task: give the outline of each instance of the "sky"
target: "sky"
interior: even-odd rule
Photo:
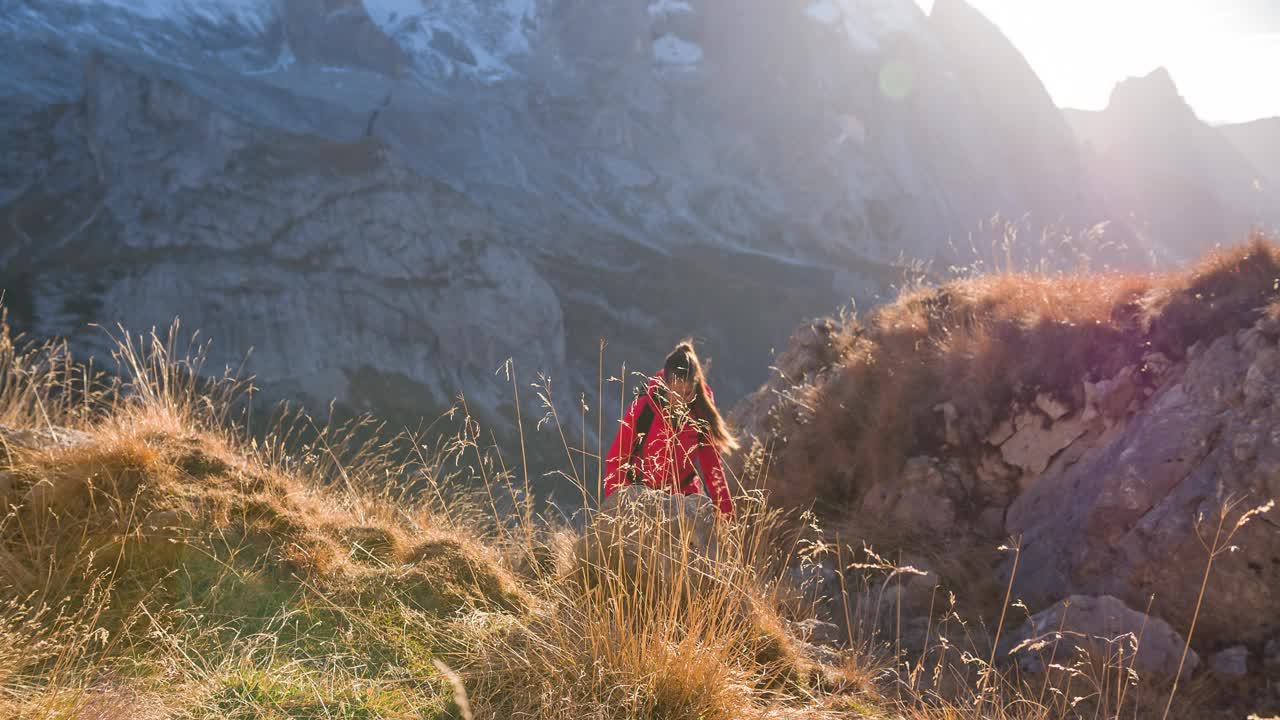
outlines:
[[[1000,27],[1026,57],[1059,106],[1095,110],[1105,107],[1114,84],[1125,77],[1144,75],[1162,65],[1169,70],[1182,95],[1202,119],[1212,123],[1248,121],[1262,117],[1280,116],[1280,0],[967,0]],[[928,12],[934,0],[916,0]]]

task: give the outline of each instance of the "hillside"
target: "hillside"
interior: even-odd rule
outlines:
[[[0,495],[8,508],[0,532],[0,711],[16,718],[618,718],[686,720],[864,718],[1037,720],[1158,715],[1170,696],[1177,719],[1268,709],[1265,674],[1273,669],[1275,525],[1260,517],[1220,538],[1243,549],[1217,559],[1184,672],[1190,690],[1169,687],[1184,645],[1185,607],[1160,599],[1146,616],[1122,592],[1129,576],[1085,555],[1101,542],[1136,557],[1111,529],[1135,520],[1090,490],[1089,478],[1107,478],[1107,440],[1152,471],[1184,478],[1140,517],[1146,537],[1177,541],[1182,511],[1196,508],[1209,460],[1221,458],[1223,492],[1274,492],[1269,434],[1239,429],[1272,427],[1266,357],[1280,357],[1275,305],[1280,252],[1260,240],[1179,276],[1143,277],[1001,275],[910,292],[866,320],[818,323],[779,362],[780,377],[737,413],[740,423],[774,447],[749,453],[745,480],[763,479],[781,504],[818,499],[818,516],[778,514],[754,491],[740,496],[735,521],[719,521],[705,499],[631,493],[569,523],[531,504],[517,453],[499,453],[469,416],[456,437],[371,441],[361,427],[316,428],[304,414],[255,440],[236,423],[243,384],[200,379],[201,354],[183,356],[175,336],[120,339],[112,377],[73,362],[63,343],[33,344],[0,332]],[[1138,569],[1154,586],[1191,599],[1205,558],[1164,543],[1170,557]],[[994,547],[1005,529],[1026,535],[1008,592]],[[1152,431],[1179,454],[1192,447],[1191,474],[1171,472],[1147,447]],[[1036,653],[1060,646],[1043,624],[1075,631],[1069,673]],[[1068,623],[1044,570],[1066,572],[1075,614]],[[1012,506],[998,519],[973,504],[998,485]],[[978,485],[964,475],[969,461],[995,467]],[[1223,425],[1183,433],[1188,412]],[[1132,647],[1114,636],[1140,621],[1144,629]],[[1199,383],[1206,365],[1226,374],[1216,386]],[[567,466],[589,497],[588,467]],[[1009,438],[990,438],[1016,408]],[[1099,378],[1076,388],[1086,366]],[[1232,523],[1250,506],[1232,505]]]
[[[1062,604],[1110,608],[1066,623],[1087,634],[1137,633],[1149,616],[1175,650],[1195,627],[1185,664],[1177,652],[1147,653],[1148,670],[1167,675],[1199,665],[1206,697],[1232,707],[1204,706],[1205,717],[1272,708],[1280,701],[1267,687],[1280,661],[1280,542],[1274,513],[1252,513],[1280,497],[1280,404],[1280,248],[1258,236],[1248,245],[1214,253],[1186,271],[1161,275],[995,273],[912,290],[860,320],[848,315],[803,326],[775,364],[775,377],[735,410],[735,420],[757,441],[743,468],[746,485],[765,486],[784,507],[812,507],[832,531],[864,541],[924,572],[923,585],[902,590],[897,622],[909,644],[928,643],[933,582],[956,592],[967,611],[992,617],[1009,595],[1021,599],[1037,633],[1060,622]]]
[[[228,418],[243,402],[241,383],[198,380],[200,355],[176,356],[174,337],[122,338],[115,357],[122,383],[72,362],[63,343],[32,344],[15,337],[0,327],[0,524],[0,716],[29,718],[631,718],[829,718],[876,696],[858,655],[807,644],[803,608],[781,590],[776,515],[744,497],[734,526],[717,521],[711,506],[653,496],[603,510],[578,532],[540,517],[525,501],[528,479],[508,474],[469,417],[462,434],[426,447],[424,437],[375,442],[361,427],[317,428],[302,415],[281,422],[267,438],[250,439]]]

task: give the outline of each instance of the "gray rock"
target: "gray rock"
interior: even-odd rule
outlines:
[[[830,646],[814,642],[809,642],[792,637],[792,641],[798,655],[809,662],[822,666],[837,667],[843,663],[843,656]]]
[[[7,446],[15,446],[38,449],[53,447],[63,449],[83,444],[93,440],[88,433],[70,428],[49,426],[32,428],[17,428],[0,425],[0,444]]]
[[[823,560],[806,559],[788,569],[788,577],[792,586],[798,590],[804,601],[819,603],[827,601],[836,601],[840,597],[841,591],[838,572],[832,564]]]
[[[1169,680],[1176,675],[1185,644],[1184,638],[1161,619],[1147,616],[1130,608],[1117,598],[1074,595],[1036,614],[1004,643],[1005,652],[1011,652],[1025,672],[1044,672],[1050,659],[1055,663],[1068,666],[1084,656],[1095,661],[1124,657],[1126,667],[1132,667],[1141,677]],[[1190,675],[1201,661],[1193,650],[1188,652],[1182,671],[1184,678]]]
[[[1006,418],[998,423],[989,433],[986,438],[987,443],[994,446],[1001,446],[1013,436],[1015,432],[1014,425],[1012,419]]]
[[[1269,640],[1265,643],[1263,657],[1264,664],[1268,671],[1273,672],[1280,671],[1280,635]]]
[[[682,581],[721,560],[724,546],[720,541],[722,523],[719,512],[706,495],[682,495],[632,486],[619,489],[603,502],[599,510],[591,514],[587,527],[575,546],[575,554],[579,565],[591,571],[610,571],[622,573],[633,581],[666,583],[678,579]],[[714,582],[712,575],[707,573],[707,582]],[[686,564],[694,568],[692,573],[687,571]]]
[[[956,447],[960,446],[962,442],[956,423],[958,416],[958,411],[953,403],[945,402],[934,407],[934,411],[942,414],[944,425],[944,435],[945,441],[949,446]]]
[[[1208,667],[1213,674],[1222,678],[1237,678],[1245,676],[1249,670],[1247,664],[1249,653],[1245,646],[1240,645],[1228,648],[1209,656]]]
[[[979,532],[991,538],[1002,538],[1005,534],[1004,518],[1005,510],[1003,507],[988,507],[979,514],[977,522],[977,528]]]
[[[1127,414],[1131,405],[1138,395],[1140,388],[1137,375],[1137,368],[1133,366],[1125,366],[1114,377],[1094,382],[1085,381],[1084,386],[1086,408],[1084,416],[1089,421],[1098,416],[1113,420],[1122,417]]]
[[[815,645],[832,647],[843,643],[848,640],[836,624],[811,618],[791,624],[791,628],[794,634],[804,641]]]

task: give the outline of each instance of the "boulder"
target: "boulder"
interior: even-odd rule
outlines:
[[[619,573],[632,584],[650,581],[665,584],[679,578],[687,579],[700,576],[697,572],[685,572],[682,565],[707,566],[719,559],[722,525],[720,514],[710,499],[702,495],[681,495],[632,486],[620,489],[611,495],[588,521],[588,526],[575,545],[575,556],[579,567],[587,572],[589,578],[601,572]]]
[[[822,602],[826,600],[837,600],[840,596],[841,590],[838,570],[830,563],[820,559],[805,559],[788,570],[788,578],[792,587],[798,591],[803,602]]]
[[[1237,678],[1245,676],[1248,671],[1247,663],[1249,654],[1247,647],[1240,644],[1215,653],[1209,657],[1208,667],[1213,674],[1221,678]]]
[[[929,568],[927,564],[917,559],[908,559],[908,571],[902,581],[899,593],[903,610],[914,616],[927,615],[938,599],[936,596],[940,581],[938,574]]]
[[[805,642],[820,646],[835,646],[847,641],[847,637],[836,624],[819,620],[814,618],[801,621],[790,623],[789,628],[794,636]]]
[[[1043,673],[1052,657],[1054,664],[1070,665],[1079,660],[1115,663],[1119,657],[1143,678],[1172,679],[1177,672],[1186,640],[1164,621],[1132,609],[1116,597],[1074,595],[1034,615],[1002,645],[1013,655],[1024,672]],[[1194,651],[1189,651],[1181,674],[1185,678],[1199,665],[1200,659]]]
[[[82,431],[64,427],[18,428],[0,425],[0,447],[14,445],[27,448],[46,448],[50,447],[67,448],[87,443],[91,440],[91,436]]]

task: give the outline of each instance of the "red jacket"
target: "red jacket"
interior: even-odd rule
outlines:
[[[673,430],[673,420],[663,401],[662,372],[649,383],[646,393],[641,395],[629,406],[620,428],[611,445],[606,459],[605,492],[606,498],[638,473],[647,487],[685,494],[696,494],[704,488],[721,512],[731,516],[733,508],[719,452],[697,429],[693,423],[686,421],[678,431]],[[636,434],[645,430],[640,421],[652,418],[649,430],[640,447],[636,448]]]

